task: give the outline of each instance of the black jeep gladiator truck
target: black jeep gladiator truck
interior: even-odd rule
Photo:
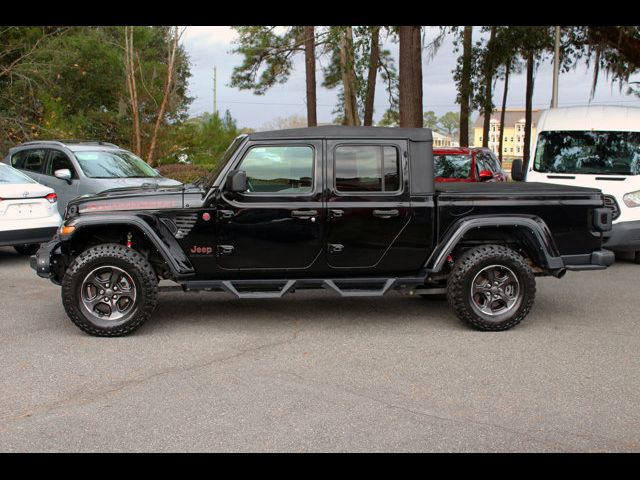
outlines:
[[[510,329],[524,319],[534,303],[536,276],[550,275],[560,278],[569,270],[603,270],[615,260],[612,252],[602,249],[603,233],[611,229],[611,211],[604,206],[602,193],[596,189],[533,183],[434,184],[433,174],[432,133],[426,129],[327,126],[256,133],[239,136],[228,148],[215,171],[191,184],[174,187],[122,188],[77,198],[68,204],[60,231],[31,258],[31,265],[39,275],[62,286],[62,301],[67,314],[79,328],[95,336],[121,336],[136,330],[152,315],[162,288],[223,291],[240,298],[276,298],[299,289],[324,288],[343,296],[381,296],[393,289],[412,295],[445,294],[459,319],[475,329],[494,331]],[[178,285],[158,287],[161,279],[171,280]]]

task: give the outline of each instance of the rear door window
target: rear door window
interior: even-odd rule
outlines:
[[[341,145],[335,148],[335,184],[337,192],[396,192],[400,190],[400,160],[398,150],[395,146],[349,145]]]
[[[42,173],[45,161],[46,153],[46,149],[35,149],[31,150],[24,150],[17,153],[12,156],[11,163],[13,167],[20,169],[36,173]]]

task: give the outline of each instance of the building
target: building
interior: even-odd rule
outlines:
[[[525,109],[505,109],[505,115],[503,145],[503,159],[522,158],[524,150],[525,118]],[[500,125],[501,110],[495,110],[491,116],[490,123],[488,147],[499,155]],[[474,127],[474,146],[482,146],[484,116],[481,113],[475,122]],[[535,128],[541,113],[540,110],[532,110],[532,138],[535,133]]]
[[[432,129],[433,143],[433,148],[440,147],[447,147],[452,146],[454,147],[459,146],[459,141],[451,137],[438,132]]]

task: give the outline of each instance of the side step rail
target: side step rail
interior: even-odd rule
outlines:
[[[382,296],[395,284],[396,280],[395,278],[388,278],[381,288],[377,289],[350,289],[337,286],[334,280],[324,280],[323,287],[328,288],[336,292],[343,297],[355,297],[378,296]],[[340,284],[349,283],[361,283],[361,282],[346,280],[341,280]],[[380,281],[375,282],[379,285]]]
[[[330,290],[344,297],[379,297],[384,295],[393,288],[408,289],[423,286],[425,279],[421,277],[401,277],[399,278],[360,278],[320,279],[300,279],[234,280],[201,280],[180,282],[180,286],[161,287],[161,291],[172,291],[178,288],[187,291],[224,291],[240,299],[251,298],[282,298],[285,294],[294,292],[296,288],[303,289],[325,289]]]
[[[232,281],[222,281],[221,284],[222,289],[241,299],[250,298],[280,298],[290,291],[295,284],[295,280],[289,280],[284,284],[280,290],[272,291],[261,291],[241,292],[237,290]]]

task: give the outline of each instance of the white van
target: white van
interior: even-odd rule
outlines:
[[[531,160],[523,176],[525,181],[599,188],[605,196],[605,204],[613,211],[613,230],[605,234],[604,247],[616,251],[634,251],[636,263],[640,263],[640,108],[609,106],[587,106],[550,109],[542,112],[531,145]]]

